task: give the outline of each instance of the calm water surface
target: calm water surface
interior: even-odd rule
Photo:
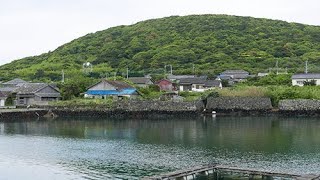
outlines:
[[[194,166],[211,163],[215,163],[253,169],[302,174],[315,173],[320,175],[320,121],[315,118],[252,117],[201,117],[190,119],[186,118],[154,119],[97,119],[92,118],[72,119],[39,120],[31,121],[0,122],[0,179],[136,179],[142,177]]]

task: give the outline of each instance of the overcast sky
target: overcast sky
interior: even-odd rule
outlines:
[[[209,14],[222,14],[257,17],[276,19],[314,25],[320,25],[320,0],[215,0],[116,0],[0,0],[0,65],[22,57],[38,55],[42,53],[54,50],[59,46],[83,35],[119,25],[127,25],[135,23],[142,20],[164,17],[174,15]]]

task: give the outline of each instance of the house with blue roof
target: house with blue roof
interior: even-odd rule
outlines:
[[[88,88],[84,95],[84,97],[89,98],[106,98],[111,96],[114,97],[126,97],[133,98],[138,96],[139,95],[136,89],[137,88],[135,88],[124,82],[120,81],[116,81],[106,80],[104,79],[99,82],[93,85]]]

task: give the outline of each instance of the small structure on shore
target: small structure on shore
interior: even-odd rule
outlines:
[[[128,97],[130,98],[135,97],[139,95],[136,89],[128,84],[124,82],[120,81],[116,81],[106,80],[104,79],[99,82],[89,87],[85,93],[84,97],[89,98],[97,98],[104,99],[108,97]]]

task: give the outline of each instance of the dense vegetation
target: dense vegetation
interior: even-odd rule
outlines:
[[[90,61],[93,65],[93,71],[85,76],[96,78],[115,75],[124,75],[128,66],[131,76],[143,75],[148,73],[161,74],[165,72],[164,65],[172,65],[174,74],[188,74],[193,73],[193,65],[195,69],[195,73],[211,75],[217,74],[226,69],[242,69],[247,70],[251,73],[264,72],[275,65],[277,60],[281,68],[288,68],[289,72],[303,71],[304,60],[309,60],[310,71],[318,71],[320,66],[320,27],[274,20],[252,18],[223,15],[194,15],[182,17],[176,16],[145,21],[129,26],[119,26],[87,35],[61,46],[54,51],[37,56],[20,59],[0,67],[0,72],[4,81],[16,77],[20,77],[28,80],[57,81],[61,80],[61,71],[64,70],[66,78],[72,79],[82,74],[82,64]]]

